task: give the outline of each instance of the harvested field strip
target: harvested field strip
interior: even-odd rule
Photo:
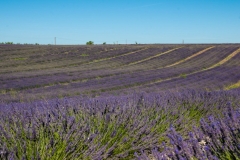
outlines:
[[[188,57],[173,64],[166,66],[167,67],[171,67],[179,64],[189,60],[207,51],[215,47],[216,46],[212,46],[210,47],[205,49],[193,55]]]
[[[127,64],[129,65],[133,65],[147,61],[160,56],[171,52],[178,49],[183,48],[181,47],[177,47],[179,48],[175,48],[165,52],[157,54],[157,55],[146,58],[139,61],[134,62]]]

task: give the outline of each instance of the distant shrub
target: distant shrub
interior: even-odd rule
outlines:
[[[103,45],[106,45],[106,42],[103,42]]]
[[[5,42],[5,44],[13,44],[13,42]]]
[[[90,41],[86,42],[86,45],[94,45],[94,42],[93,41]]]

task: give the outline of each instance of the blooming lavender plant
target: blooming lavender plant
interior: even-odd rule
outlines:
[[[83,97],[44,101],[23,104],[19,103],[6,104],[0,105],[0,153],[1,159],[128,159],[152,157],[163,157],[167,158],[171,157],[185,158],[193,155],[197,158],[206,157],[217,157],[238,156],[238,148],[234,145],[239,143],[239,137],[235,136],[239,134],[239,112],[235,112],[239,106],[239,90],[231,91],[207,92],[192,90],[191,91],[154,93],[150,94],[142,93],[115,97],[111,96],[107,97],[89,98]],[[210,134],[215,134],[222,139],[219,142],[213,143]],[[189,137],[188,134],[194,126],[198,126]],[[205,119],[213,114],[215,118]],[[214,126],[217,130],[211,128],[212,124],[218,124]],[[227,113],[224,119],[220,119],[225,115],[221,113]],[[230,138],[222,138],[227,135]],[[229,128],[227,124],[231,124]],[[203,127],[207,130],[201,129]]]
[[[207,119],[201,119],[201,125],[199,128],[195,127],[192,132],[189,132],[189,136],[184,139],[181,135],[176,132],[174,128],[170,127],[168,134],[169,139],[171,145],[167,146],[163,144],[162,151],[159,151],[159,148],[153,148],[150,154],[147,154],[142,150],[140,155],[135,152],[135,156],[139,159],[146,159],[146,160],[150,159],[150,155],[154,157],[153,159],[163,160],[168,159],[200,159],[202,160],[211,159],[215,160],[220,159],[239,159],[240,155],[240,146],[239,148],[240,140],[240,112],[239,108],[235,110],[229,103],[227,107],[228,111],[224,115],[224,117],[219,116],[216,118],[212,116]]]

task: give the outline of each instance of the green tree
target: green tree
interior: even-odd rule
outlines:
[[[5,42],[5,44],[13,44],[13,42]]]
[[[90,41],[86,42],[86,45],[93,45],[95,43],[93,41]]]

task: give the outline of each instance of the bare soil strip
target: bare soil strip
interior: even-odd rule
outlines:
[[[147,48],[143,48],[143,49],[135,51],[120,55],[106,58],[94,60],[90,62],[89,62],[85,64],[90,64],[100,62],[107,60],[109,60],[115,58],[124,56],[132,54],[145,50],[149,49]]]
[[[163,82],[177,78],[179,78],[182,76],[181,75],[173,77],[172,77],[165,79],[161,79],[148,82],[144,82],[131,84],[122,86],[117,86],[109,88],[101,89],[100,88],[101,92],[105,92],[107,91],[123,89],[130,88],[134,88],[140,86],[145,86],[154,84],[158,83]],[[219,62],[213,65],[212,66],[205,69],[201,70],[186,74],[186,76],[191,75],[202,72],[208,70],[212,69],[221,65],[222,65],[230,60],[239,53],[240,53],[240,48],[238,49],[232,53],[230,55]],[[93,91],[91,91],[86,92],[89,93]],[[93,90],[96,91],[98,90]]]
[[[59,66],[59,62],[54,64],[51,64],[51,66],[47,65],[47,66],[43,64],[40,64],[41,67],[39,69],[39,64],[35,64],[30,67],[24,65],[24,69],[20,69],[16,68],[21,66],[18,66],[9,71],[5,68],[1,70],[0,74],[5,74],[17,72],[30,71],[35,71],[51,69],[57,69],[67,67],[73,66],[73,67],[81,65],[85,65],[99,62],[112,59],[118,57],[124,56],[130,54],[131,54],[142,51],[148,49],[148,47],[142,49],[140,49],[133,51],[128,52],[120,55],[108,57],[109,58],[103,58],[92,60],[89,62],[81,62],[66,64],[60,64]],[[71,60],[67,60],[70,61],[71,63]]]
[[[152,81],[130,84],[122,86],[117,86],[108,88],[93,90],[88,91],[88,92],[101,90],[101,92],[104,92],[113,90],[117,90],[127,88],[134,88],[141,85],[143,86],[150,85],[162,82],[167,81],[172,79],[181,77],[180,75],[179,76],[171,77],[170,77],[166,79],[160,79]],[[233,52],[225,58],[220,61],[217,63],[205,69],[204,69],[190,73],[186,74],[186,76],[191,75],[193,74],[202,72],[219,66],[222,65],[230,60],[239,53],[240,53],[240,48],[239,48]],[[214,47],[210,47],[198,52],[198,54],[199,56],[199,53],[203,53],[203,51],[206,51]],[[167,51],[168,54],[169,52],[177,49],[179,48],[177,48]],[[192,58],[190,58],[189,57],[183,60],[189,59],[188,60]],[[45,87],[44,86],[41,86],[41,87]],[[129,54],[133,52],[128,53]],[[165,52],[164,52],[165,54],[167,53]],[[49,86],[45,86],[46,87],[48,87]],[[193,59],[193,56],[191,56],[192,57]],[[196,55],[195,53],[194,55]],[[73,83],[72,81],[71,83]],[[64,85],[63,83],[62,85]],[[2,92],[1,94],[3,94]],[[4,94],[6,94],[5,92]]]
[[[198,52],[195,54],[186,58],[175,63],[164,67],[165,68],[174,66],[184,62],[193,58],[211,49],[215,47],[216,46],[212,46],[210,47]]]
[[[156,55],[143,59],[142,60],[130,63],[127,65],[133,65],[144,62],[144,61],[148,61],[149,60],[160,56],[171,52],[178,49],[183,48],[181,47],[177,47],[179,48],[175,48],[162,53],[160,53]]]
[[[240,52],[240,48],[238,49],[232,53],[228,56],[218,63],[208,68],[209,69],[219,66],[225,63],[229,60],[235,56]]]
[[[221,65],[222,65],[227,62],[239,53],[240,53],[240,48],[238,49],[225,58],[219,62],[215,64],[210,67],[206,68],[202,70],[197,71],[190,73],[186,74],[186,76],[201,72],[212,69]],[[174,77],[162,80],[157,80],[153,82],[151,82],[148,84],[153,84],[158,83],[169,80],[176,78],[178,78],[181,76],[177,76],[175,77]]]
[[[109,77],[115,76],[117,74],[109,74],[111,75],[97,76],[88,78],[84,78],[74,79],[63,81],[54,82],[46,84],[29,86],[20,88],[21,89],[13,89],[17,91],[23,90],[26,90],[31,89],[45,87],[43,88],[51,87],[57,85],[66,85],[72,83],[77,83],[86,81],[98,78]],[[191,58],[187,58],[185,59],[190,59],[200,54],[201,53],[202,53],[212,48],[214,48],[214,46],[207,48],[193,55],[195,55],[195,56],[191,56]],[[142,50],[146,50],[148,48],[144,48],[144,49],[139,50],[127,53],[123,55],[114,56],[116,57],[132,54],[138,52]],[[166,54],[164,53],[169,53],[169,52],[177,49],[179,48],[175,48],[170,50],[169,50],[165,52],[162,53]],[[177,77],[172,77],[172,78],[164,79],[165,80],[169,80],[173,78],[176,78]],[[4,92],[8,92],[8,89],[5,89]],[[117,73],[120,74],[125,74],[125,72],[121,72],[123,73]],[[157,70],[155,69],[149,69],[152,70]],[[160,68],[164,68],[166,67],[162,67]],[[176,62],[175,64],[177,65]],[[180,48],[182,47],[178,47]],[[156,83],[158,83],[157,81]]]
[[[237,83],[230,85],[226,87],[225,86],[225,90],[229,90],[237,88],[240,88],[240,79]]]

